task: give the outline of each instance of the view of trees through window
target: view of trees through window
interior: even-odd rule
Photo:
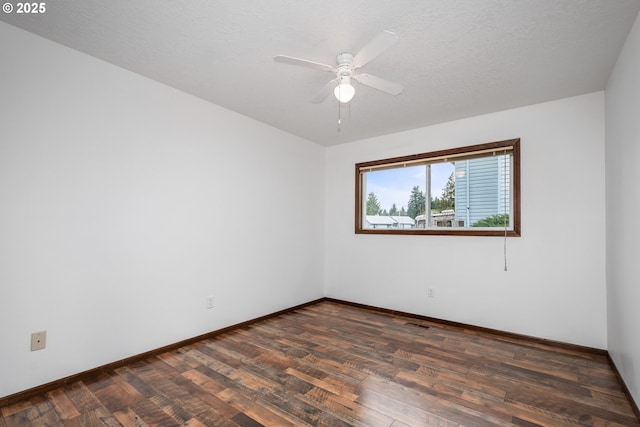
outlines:
[[[513,146],[501,152],[493,149],[484,149],[478,152],[461,150],[453,153],[452,160],[438,156],[432,161],[427,155],[416,155],[404,163],[405,158],[389,159],[389,163],[378,162],[371,167],[359,166],[359,179],[362,220],[362,229],[421,229],[430,230],[447,228],[466,229],[493,229],[498,228],[514,230],[511,216],[513,200],[512,176]]]
[[[391,234],[447,234],[451,235],[520,236],[520,139],[508,140],[360,163],[356,164],[356,233]]]
[[[366,215],[410,216],[414,220],[417,216],[426,214],[426,202],[427,192],[423,190],[428,186],[427,177],[428,168],[423,165],[399,169],[391,169],[380,171],[374,171],[367,174],[367,188],[371,190],[367,195],[366,210]],[[454,169],[453,163],[433,165],[431,167],[431,183],[430,187],[431,201],[431,211],[436,213],[445,210],[455,209],[455,192]]]

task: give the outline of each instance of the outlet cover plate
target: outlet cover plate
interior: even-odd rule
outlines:
[[[35,351],[44,349],[46,346],[46,331],[42,331],[38,332],[35,332],[31,334],[31,351]]]

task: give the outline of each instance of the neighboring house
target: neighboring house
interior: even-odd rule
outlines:
[[[406,229],[410,229],[415,228],[415,220],[408,216],[391,216],[391,217],[397,224],[397,228]]]
[[[388,216],[370,215],[366,215],[366,228],[374,228],[378,229],[385,228],[392,228],[396,223],[392,218]]]
[[[455,217],[459,224],[463,222],[465,227],[471,226],[476,222],[485,218],[499,214],[510,213],[509,203],[510,181],[510,161],[508,156],[494,156],[483,158],[459,161],[455,162],[455,170],[454,174],[455,184]]]
[[[431,222],[430,227],[464,227],[464,220],[456,220],[456,214],[454,210],[444,210],[439,213],[431,213]],[[415,218],[417,228],[426,228],[427,216],[425,215],[420,215]]]
[[[437,227],[464,227],[464,220],[456,219],[456,214],[454,210],[443,210],[441,213],[432,213],[432,226]]]
[[[384,229],[385,228],[389,229],[392,228],[401,228],[406,229],[415,228],[415,221],[411,217],[407,216],[390,216],[370,215],[366,215],[366,228]]]

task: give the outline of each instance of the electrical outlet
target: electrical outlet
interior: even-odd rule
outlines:
[[[428,297],[431,298],[435,298],[435,292],[433,288],[428,288]]]
[[[31,351],[35,351],[44,349],[46,346],[46,331],[42,331],[40,332],[36,332],[31,334]]]
[[[206,297],[206,305],[207,309],[211,309],[214,308],[214,297],[211,295],[210,295]]]

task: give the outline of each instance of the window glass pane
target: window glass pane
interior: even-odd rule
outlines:
[[[455,210],[455,168],[454,163],[440,163],[431,165],[431,186],[430,209],[427,216],[424,221],[424,227],[451,227],[458,226]],[[419,224],[423,224],[422,218]]]
[[[498,227],[502,228],[511,226],[509,221],[511,192],[510,185],[510,155],[501,155],[455,162],[454,184],[455,192],[455,219],[458,224],[462,224],[466,227]]]
[[[364,173],[364,181],[366,198],[364,207],[365,217],[363,228],[376,229],[385,228],[408,229],[415,228],[415,217],[425,211],[425,198],[424,191],[427,181],[427,165],[416,166],[379,170]]]
[[[514,210],[513,177],[514,153],[519,152],[519,140],[506,141],[514,146],[505,147],[501,155],[496,143],[452,150],[455,159],[436,151],[431,158],[428,154],[389,159],[388,163],[378,161],[356,165],[358,180],[359,208],[356,230],[385,230],[402,233],[411,230],[416,233],[447,234],[457,230],[466,234],[482,234],[482,230],[487,230],[484,235],[499,235],[499,230],[505,229],[519,236],[519,220],[514,227]],[[484,150],[472,150],[479,147]]]

